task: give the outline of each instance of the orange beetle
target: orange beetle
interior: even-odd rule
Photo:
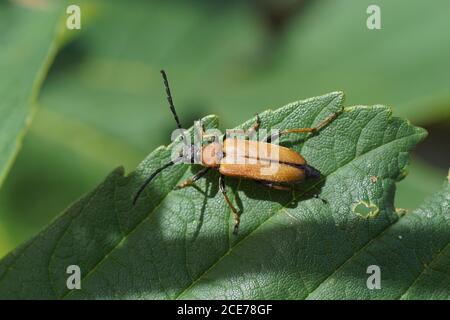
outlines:
[[[218,170],[220,174],[219,181],[219,187],[227,204],[233,213],[235,222],[234,231],[236,235],[240,221],[240,215],[228,197],[225,184],[225,176],[255,180],[268,187],[279,190],[293,190],[288,184],[303,182],[307,178],[319,178],[321,174],[318,170],[307,164],[303,156],[291,149],[271,143],[276,138],[283,134],[294,133],[316,132],[336,118],[340,112],[336,112],[329,116],[315,127],[284,130],[275,135],[267,137],[264,142],[241,139],[227,139],[225,134],[222,143],[213,142],[201,147],[192,146],[188,149],[184,149],[179,158],[169,162],[151,174],[138,190],[133,200],[134,206],[147,185],[162,171],[178,162],[183,161],[193,163],[196,157],[201,159],[200,163],[204,168],[189,179],[179,184],[176,188],[182,188],[190,186],[205,175],[211,169]],[[169,106],[179,129],[182,127],[175,109],[166,73],[162,70],[161,72],[166,90]],[[260,124],[260,118],[256,114],[256,122],[247,132],[258,131]],[[201,135],[201,142],[205,137],[203,129]]]

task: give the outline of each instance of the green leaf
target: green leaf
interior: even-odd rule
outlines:
[[[303,154],[309,163],[320,170],[326,178],[313,185],[305,184],[301,191],[293,194],[264,188],[249,180],[226,179],[231,198],[243,211],[239,236],[232,236],[233,220],[218,188],[216,172],[211,172],[193,188],[173,190],[175,185],[199,169],[180,164],[166,171],[153,182],[134,209],[131,204],[132,197],[143,180],[170,157],[171,146],[158,148],[130,175],[124,176],[123,169],[117,169],[100,186],[74,204],[45,230],[33,239],[8,255],[0,263],[0,297],[17,298],[229,298],[271,298],[294,299],[336,297],[327,286],[362,253],[374,244],[391,249],[382,251],[387,262],[399,258],[397,250],[410,262],[420,257],[412,245],[408,251],[399,244],[377,240],[414,217],[416,213],[400,218],[393,205],[396,181],[402,177],[412,148],[427,135],[424,130],[410,125],[407,121],[392,116],[389,108],[382,106],[347,107],[340,116],[316,135],[288,135],[281,141]],[[343,94],[338,92],[290,104],[275,111],[261,113],[262,128],[281,128],[308,127],[316,124],[332,113],[342,109]],[[437,254],[449,240],[444,230],[448,223],[448,211],[433,209],[424,231],[418,223],[409,233],[402,229],[404,240],[427,239],[426,258]],[[421,268],[406,264],[394,281],[388,282],[391,286],[383,297],[399,297],[410,286],[427,286],[427,279],[415,282],[413,277]],[[366,265],[358,265],[354,266],[338,280],[358,290],[366,290]],[[66,267],[74,264],[80,266],[82,274],[81,290],[68,291]],[[208,127],[217,127],[217,117],[203,118]],[[315,188],[320,189],[320,195],[326,202],[306,194]],[[448,208],[448,194],[442,203],[443,209]],[[364,294],[383,295],[382,291]],[[365,203],[370,210],[360,210]],[[242,126],[249,127],[253,119]]]
[[[32,106],[35,102],[42,82],[56,51],[62,32],[60,17],[66,11],[61,11],[61,2],[57,5],[44,4],[27,7],[21,7],[12,3],[2,1],[0,5],[0,43],[1,47],[0,55],[0,184],[2,183],[20,147],[26,129],[31,121],[34,111]]]
[[[323,297],[345,299],[439,299],[448,300],[450,296],[450,233],[448,232],[450,224],[450,184],[447,181],[441,190],[426,200],[424,204],[389,227],[359,250],[347,260],[312,292],[309,297],[313,299]],[[381,269],[381,290],[367,290],[364,285],[366,281],[366,277],[364,267],[371,265],[378,265]]]

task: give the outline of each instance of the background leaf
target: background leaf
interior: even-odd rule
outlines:
[[[331,275],[311,294],[310,298],[319,298],[326,295],[331,298],[350,299],[372,299],[376,298],[403,299],[437,299],[448,300],[450,296],[450,234],[448,230],[450,223],[450,187],[447,180],[441,191],[430,197],[419,209],[412,211],[371,241],[343,264]],[[361,266],[376,265],[381,266],[382,290],[367,290],[362,286],[354,285],[354,275],[361,274],[360,279],[362,285],[365,281],[364,270]]]
[[[32,106],[36,101],[39,90],[47,71],[56,52],[61,30],[56,30],[56,28],[62,29],[59,22],[60,14],[56,5],[44,4],[34,7],[25,8],[3,1],[0,5],[0,27],[2,31],[0,37],[0,68],[2,70],[0,78],[0,184],[2,183],[13,160],[18,151],[27,126],[31,121],[34,110]]]
[[[65,2],[53,3],[37,3],[28,7],[22,7],[3,0],[0,4],[0,68],[1,72],[0,77],[0,187],[1,187],[19,151],[25,134],[34,116],[37,97],[44,78],[57,52],[57,48],[61,39],[61,25],[59,19],[61,15],[60,6]],[[0,257],[19,243],[9,236],[12,231],[8,222],[0,218]]]
[[[402,177],[411,149],[427,135],[424,130],[412,126],[404,120],[392,117],[389,108],[382,106],[346,108],[343,114],[314,137],[287,135],[283,142],[302,152],[308,162],[322,171],[327,178],[315,185],[327,203],[304,194],[315,187],[307,183],[302,191],[294,194],[268,190],[250,181],[227,179],[234,202],[243,210],[240,233],[236,238],[232,234],[233,221],[217,187],[217,173],[212,172],[194,188],[173,191],[174,186],[197,170],[184,165],[175,166],[154,181],[135,209],[131,205],[131,197],[144,178],[170,156],[170,148],[158,148],[129,176],[123,176],[123,169],[116,170],[96,189],[76,203],[42,233],[3,259],[0,265],[0,297],[77,298],[272,298],[295,299],[312,297],[323,298],[332,297],[333,293],[322,289],[331,278],[373,244],[388,248],[396,243],[378,243],[377,239],[406,225],[413,215],[402,218],[396,213],[393,201],[396,181]],[[276,111],[261,113],[262,127],[290,128],[314,125],[331,113],[342,108],[342,93],[330,94],[291,104]],[[436,210],[428,209],[433,215],[425,220],[429,229],[425,234],[417,224],[408,235],[404,229],[405,240],[425,238],[432,242],[423,261],[439,253],[449,236],[444,232],[448,221],[448,189],[445,202],[440,202]],[[66,287],[66,267],[72,264],[80,265],[82,272],[82,290],[69,292]],[[418,273],[417,264],[398,276],[386,296],[402,292],[411,285],[412,275]],[[339,280],[352,287],[365,288],[366,268],[363,264],[360,269],[354,267]],[[371,215],[364,216],[356,207],[365,203],[376,209]],[[417,259],[414,250],[404,251],[405,259]],[[217,126],[217,118],[209,117],[204,120],[208,126]],[[414,283],[413,287],[429,285],[425,278]],[[395,252],[382,250],[386,257],[396,258]],[[23,286],[15,286],[19,276]],[[248,127],[254,120],[250,120],[242,127]]]

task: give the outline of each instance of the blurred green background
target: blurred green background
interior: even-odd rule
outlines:
[[[385,104],[393,107],[394,115],[408,118],[412,123],[426,128],[430,134],[413,156],[408,176],[398,184],[396,206],[413,209],[427,196],[439,188],[446,175],[449,163],[450,75],[450,0],[437,0],[432,2],[405,0],[368,1],[364,0],[316,1],[296,0],[234,1],[176,0],[71,1],[80,5],[82,12],[82,30],[67,32],[65,41],[49,72],[39,99],[39,110],[25,139],[23,147],[0,193],[0,256],[34,235],[71,203],[100,183],[107,173],[122,164],[129,173],[152,150],[160,144],[167,144],[175,125],[167,106],[159,72],[163,67],[168,72],[176,105],[183,124],[187,127],[195,120],[207,114],[217,114],[221,120],[221,129],[233,127],[265,109],[279,107],[290,102],[338,90],[346,91],[346,105],[365,104]],[[367,8],[372,3],[381,7],[381,30],[367,30]]]

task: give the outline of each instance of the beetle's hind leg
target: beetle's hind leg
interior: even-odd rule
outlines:
[[[287,186],[270,182],[266,181],[256,181],[256,182],[265,186],[272,189],[277,190],[288,191],[293,192],[294,190],[294,188]]]
[[[325,205],[329,202],[321,197],[320,196],[318,191],[315,187],[314,189],[306,192],[303,192],[302,191],[295,188],[295,187],[283,185],[266,181],[256,181],[256,182],[274,190],[289,191],[294,193],[295,191],[302,192],[303,196],[310,197],[321,200]]]
[[[316,187],[318,186],[313,186],[312,189],[306,191],[295,189],[295,191],[297,191],[301,193],[301,197],[306,197],[311,198],[311,197],[322,201],[325,205],[326,203],[327,205],[328,201],[320,196],[320,190]]]
[[[307,128],[300,128],[284,130],[281,131],[276,134],[266,137],[265,141],[268,142],[274,141],[282,135],[290,133],[314,133],[319,131],[324,127],[326,126],[335,119],[342,113],[342,110],[334,113],[329,116],[322,121],[317,125],[315,127]]]
[[[179,184],[175,187],[175,189],[179,189],[187,187],[192,185],[198,180],[204,176],[206,175],[210,168],[208,167],[202,169],[193,176],[190,178]]]
[[[233,234],[237,235],[238,230],[240,222],[240,216],[237,209],[234,207],[229,198],[227,194],[225,182],[225,177],[224,175],[220,175],[219,180],[219,187],[222,193],[227,204],[233,213],[235,223],[234,227]]]

